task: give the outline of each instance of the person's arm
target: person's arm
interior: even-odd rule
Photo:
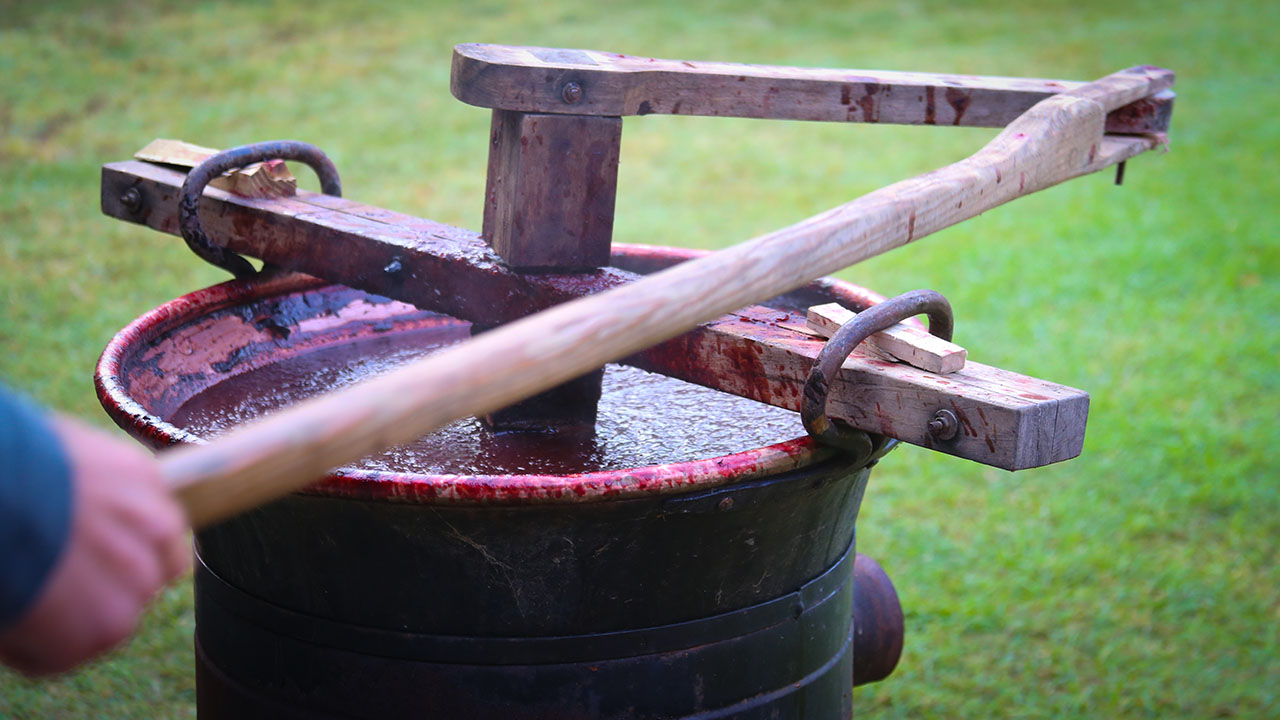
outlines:
[[[136,627],[139,615],[153,595],[189,565],[190,551],[183,513],[163,484],[157,462],[137,445],[64,416],[48,417],[5,393],[0,398],[0,565],[0,661],[30,675],[63,672],[127,639]]]

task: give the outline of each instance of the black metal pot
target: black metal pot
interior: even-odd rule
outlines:
[[[854,523],[869,473],[840,454],[801,438],[720,458],[635,469],[562,476],[441,476],[339,471],[311,488],[198,533],[195,583],[198,701],[201,718],[303,717],[528,718],[836,718],[850,715],[855,638],[876,653],[859,680],[887,676],[901,648],[901,615],[886,576],[866,573],[861,603],[881,613],[854,632]],[[139,319],[114,339],[100,362],[97,381],[103,404],[121,426],[152,447],[198,440],[166,421],[183,402],[233,374],[318,348],[415,329],[450,319],[310,279],[290,277],[264,281],[236,281],[185,296]],[[861,289],[827,280],[810,293],[870,295]],[[634,264],[655,263],[652,248]]]

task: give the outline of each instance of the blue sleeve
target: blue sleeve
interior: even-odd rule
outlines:
[[[0,386],[0,629],[20,618],[38,593],[61,553],[70,529],[72,491],[69,462],[47,418],[33,405]]]

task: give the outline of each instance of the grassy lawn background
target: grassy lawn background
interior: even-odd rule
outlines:
[[[53,406],[106,424],[90,383],[95,358],[115,330],[162,301],[224,279],[173,238],[104,218],[98,213],[98,166],[130,155],[153,137],[177,137],[217,148],[287,136],[315,142],[336,160],[348,197],[476,229],[480,225],[488,112],[460,104],[447,92],[451,46],[468,41],[577,47],[686,59],[1090,79],[1139,62],[1171,67],[1179,73],[1171,153],[1133,160],[1121,189],[1099,174],[1042,192],[840,274],[888,294],[929,286],[949,296],[957,312],[956,337],[973,359],[1089,390],[1094,398],[1084,455],[1059,466],[1012,474],[907,447],[877,467],[860,522],[860,549],[881,561],[897,584],[909,622],[906,653],[894,677],[854,693],[858,717],[1272,717],[1280,712],[1280,507],[1275,416],[1280,404],[1280,258],[1273,202],[1280,108],[1273,30],[1280,22],[1280,3],[1228,3],[772,2],[338,3],[0,2],[0,378]],[[720,248],[800,219],[871,190],[963,157],[994,135],[993,131],[651,117],[626,121],[615,238],[624,241]],[[0,717],[194,717],[190,588],[186,582],[164,594],[131,645],[71,676],[33,684],[0,670]]]

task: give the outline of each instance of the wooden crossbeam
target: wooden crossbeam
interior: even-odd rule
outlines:
[[[938,375],[903,364],[876,359],[854,351],[829,387],[828,416],[857,428],[884,435],[927,448],[1009,470],[1037,467],[1078,456],[1082,449],[1090,396],[1084,391],[973,362],[954,374]],[[804,315],[756,307],[740,310],[624,360],[630,364],[791,410],[800,410],[804,383],[824,342],[804,332]],[[942,408],[954,412],[960,423],[960,430],[952,439],[940,440],[929,434],[928,424]]]
[[[495,324],[514,320],[529,312],[629,283],[642,276],[613,267],[575,274],[519,274],[506,267],[496,253],[474,232],[344,199],[299,190],[294,198],[253,199],[210,188],[201,200],[201,217],[209,235],[225,242],[229,250],[475,322]],[[862,429],[1004,469],[1024,469],[1069,459],[1081,452],[1089,397],[1084,391],[974,363],[948,377],[854,353],[831,388],[830,417]],[[749,306],[623,360],[631,365],[797,411],[805,378],[824,342],[806,332],[804,312]],[[169,168],[128,160],[103,167],[102,206],[105,214],[178,235],[176,200],[185,175]],[[938,441],[928,434],[927,424],[938,409],[950,409],[961,418],[961,431],[950,441]],[[136,212],[121,199],[130,188],[143,199]]]
[[[473,231],[356,202],[299,190],[295,198],[249,199],[209,187],[201,200],[200,217],[206,233],[233,251],[269,261],[280,266],[397,299],[485,326],[504,324],[577,297],[627,283],[637,277],[608,266],[585,272],[522,274],[507,268],[500,255]],[[168,168],[133,160],[103,166],[101,206],[105,214],[178,236],[178,199],[185,174]],[[127,191],[134,190],[141,200],[135,207],[123,199]]]
[[[597,51],[497,45],[472,43],[455,46],[451,87],[454,97],[473,105],[514,111],[620,117],[659,114],[841,122],[1004,127],[1044,98],[1085,86],[1078,81],[887,71],[789,67],[649,58]],[[1104,131],[1117,134],[1141,134],[1167,131],[1175,94],[1165,91],[1132,101],[1108,114]]]

